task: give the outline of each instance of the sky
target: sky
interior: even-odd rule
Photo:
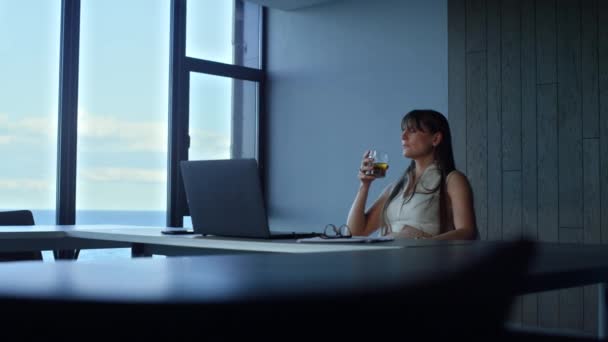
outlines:
[[[82,0],[80,41],[76,209],[81,210],[166,210],[167,129],[169,58],[169,0]],[[0,151],[3,161],[0,171],[0,209],[55,209],[60,29],[60,0],[0,0]],[[231,81],[221,77],[193,74],[191,78],[190,111],[191,159],[229,158],[230,139]],[[187,56],[232,63],[232,2],[221,0],[190,0],[188,4]]]

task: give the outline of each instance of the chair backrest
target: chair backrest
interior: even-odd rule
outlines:
[[[14,211],[6,211],[0,212],[0,226],[20,226],[35,225],[35,224],[32,212],[28,210],[16,210]]]
[[[0,212],[0,226],[22,226],[35,225],[35,224],[32,212],[28,210],[16,210],[14,211],[6,211]],[[0,261],[15,261],[38,260],[43,260],[41,251],[25,251],[23,252],[6,252],[0,253]]]

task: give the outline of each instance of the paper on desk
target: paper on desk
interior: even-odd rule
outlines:
[[[304,238],[296,240],[299,243],[365,243],[380,242],[393,241],[394,237],[389,235],[387,236],[376,237],[362,236],[355,236],[348,238],[324,238],[320,237]]]

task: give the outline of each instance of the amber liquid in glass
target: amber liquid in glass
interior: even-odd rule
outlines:
[[[381,163],[374,163],[373,168],[373,173],[371,174],[377,178],[382,178],[386,176],[386,172],[389,166],[388,163],[384,163],[380,162]]]

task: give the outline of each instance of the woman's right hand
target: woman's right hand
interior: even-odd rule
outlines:
[[[373,167],[374,159],[368,157],[370,152],[368,149],[364,154],[362,160],[359,171],[358,176],[363,186],[364,185],[369,186],[373,180],[377,179],[376,178],[375,176],[365,174],[369,171],[373,170]]]

